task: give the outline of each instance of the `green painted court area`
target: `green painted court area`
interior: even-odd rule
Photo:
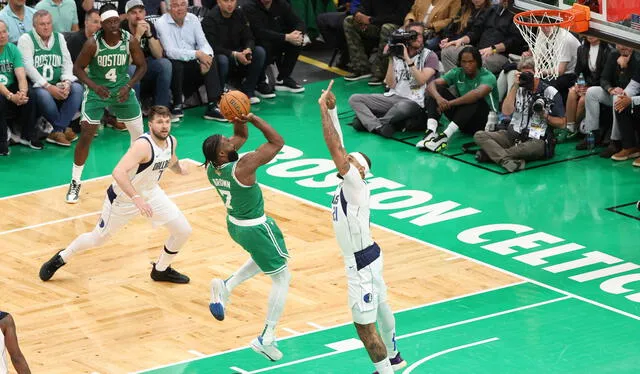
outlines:
[[[515,285],[435,304],[427,305],[396,313],[398,347],[408,364],[403,373],[636,373],[640,363],[637,337],[640,332],[640,326],[625,317],[530,283],[521,283]],[[270,363],[247,348],[146,371],[150,374],[199,373],[365,373],[371,365],[365,350],[359,345],[353,325],[345,325],[280,340],[279,346],[286,355],[280,362]]]
[[[521,284],[397,313],[397,327],[400,351],[415,373],[640,373],[640,215],[634,204],[640,197],[640,168],[633,168],[630,161],[617,163],[585,152],[575,151],[573,143],[559,145],[555,159],[528,164],[526,170],[509,176],[493,164],[478,164],[471,155],[461,152],[461,145],[472,140],[458,134],[443,154],[420,152],[413,146],[421,134],[398,132],[393,140],[356,132],[348,125],[353,115],[346,102],[353,92],[375,92],[363,82],[346,83],[340,78],[334,84],[347,151],[360,150],[371,156],[373,176],[368,179],[372,194],[372,222],[410,238],[513,275],[523,280]],[[303,95],[284,94],[253,107],[254,112],[269,121],[283,136],[287,144],[278,158],[258,171],[259,182],[305,201],[327,208],[335,185],[335,169],[323,141],[316,98],[328,82],[309,83]],[[356,337],[353,326],[347,325],[283,339],[280,346],[285,354],[283,361],[273,365],[246,348],[150,371],[154,373],[228,373],[235,372],[320,373],[364,373],[374,371],[364,350],[350,345]],[[68,183],[74,150],[49,146],[41,153],[14,145],[11,156],[0,160],[0,198]],[[218,132],[231,136],[232,126],[200,120],[204,108],[193,108],[172,131],[179,141],[178,157],[202,160],[201,143],[206,136]],[[109,174],[128,146],[129,134],[104,129],[94,143],[82,177],[86,179]],[[246,150],[253,149],[265,141],[255,128],[251,128]]]

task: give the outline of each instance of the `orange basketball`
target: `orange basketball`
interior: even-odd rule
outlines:
[[[243,92],[236,90],[225,92],[222,96],[219,103],[219,108],[221,113],[226,119],[230,121],[237,117],[239,117],[242,115],[247,115],[250,111],[250,101],[248,97]]]

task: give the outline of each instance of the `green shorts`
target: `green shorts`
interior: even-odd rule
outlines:
[[[103,99],[93,91],[85,87],[84,95],[81,107],[81,112],[82,116],[81,121],[86,121],[90,124],[99,124],[104,113],[104,109],[109,108],[110,112],[114,114],[119,121],[123,122],[135,120],[141,117],[141,109],[134,90],[130,90],[129,98],[125,102],[119,103],[117,97],[117,90],[113,93],[111,98]]]
[[[281,271],[286,267],[289,256],[282,233],[275,222],[271,217],[267,217],[266,222],[253,226],[240,226],[233,223],[227,218],[227,223],[228,231],[232,239],[246,250],[262,271],[266,274],[275,274]]]

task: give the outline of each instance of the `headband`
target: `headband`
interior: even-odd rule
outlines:
[[[369,171],[369,165],[363,155],[359,152],[353,152],[349,154],[363,167],[364,167],[364,173],[366,176]]]
[[[107,19],[114,17],[119,18],[119,15],[116,10],[108,10],[106,11],[100,15],[101,19],[101,21],[105,21]]]

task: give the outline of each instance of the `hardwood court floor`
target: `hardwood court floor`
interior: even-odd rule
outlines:
[[[142,218],[136,218],[104,246],[77,255],[48,282],[42,283],[37,276],[40,265],[80,234],[91,230],[97,219],[110,177],[87,181],[83,185],[80,205],[68,205],[63,202],[66,186],[0,199],[0,210],[5,218],[0,224],[0,239],[3,243],[3,259],[0,263],[0,305],[15,315],[21,345],[34,373],[119,373],[148,368],[194,357],[190,350],[207,354],[244,346],[262,329],[270,281],[262,274],[235,289],[224,323],[216,321],[208,312],[209,282],[212,277],[226,277],[247,260],[247,254],[229,238],[224,221],[225,210],[217,194],[211,189],[201,168],[190,165],[191,173],[185,177],[166,172],[162,185],[181,209],[193,227],[193,234],[174,262],[174,267],[192,277],[189,285],[156,284],[149,278],[150,262],[155,260],[168,234],[163,228],[154,229]],[[328,210],[301,201],[265,187],[266,210],[282,228],[291,256],[292,284],[278,333],[281,338],[290,334],[283,327],[301,332],[311,330],[308,321],[327,326],[350,321],[350,315],[346,307],[346,282],[339,250],[333,234]],[[394,309],[405,308],[516,282],[515,278],[464,259],[447,260],[452,255],[382,229],[374,227],[373,234],[385,253],[385,277],[389,287],[389,299]]]

